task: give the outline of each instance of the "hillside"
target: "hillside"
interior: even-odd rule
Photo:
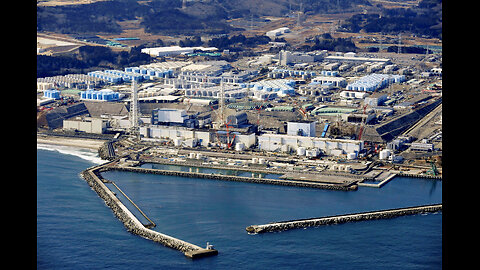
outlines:
[[[194,34],[200,32],[210,34],[218,34],[227,33],[234,30],[225,20],[236,18],[250,18],[264,16],[284,16],[301,10],[311,14],[334,12],[341,10],[350,9],[359,5],[371,5],[367,0],[303,0],[299,1],[287,0],[204,0],[188,1],[186,7],[182,8],[182,0],[153,0],[149,1],[121,0],[100,1],[76,5],[64,0],[61,5],[37,5],[37,31],[49,31],[68,34],[99,33],[121,33],[122,29],[118,22],[137,19],[141,19],[141,25],[147,33],[184,34]]]

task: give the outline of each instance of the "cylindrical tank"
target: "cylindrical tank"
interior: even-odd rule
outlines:
[[[174,146],[180,146],[182,142],[181,138],[174,138],[173,142],[174,140]]]
[[[352,159],[356,159],[357,155],[355,152],[351,152],[353,153],[348,153],[347,155],[347,159],[352,160]]]
[[[382,150],[381,150],[379,154],[379,158],[383,160],[383,159],[387,159],[390,155],[390,153],[391,155],[390,150],[386,149]]]
[[[302,156],[304,156],[306,153],[306,148],[304,147],[298,147],[297,150],[297,155]]]
[[[196,156],[197,159],[203,159],[203,154],[201,153],[197,153]]]
[[[259,158],[258,162],[260,163],[258,164],[266,164],[266,162],[265,158]]]
[[[189,153],[189,158],[193,159],[197,156],[196,155],[195,153]]]
[[[253,157],[251,161],[252,164],[254,164],[258,163],[258,159],[259,158]]]
[[[243,143],[236,143],[235,147],[235,151],[243,151],[245,147],[245,144]]]

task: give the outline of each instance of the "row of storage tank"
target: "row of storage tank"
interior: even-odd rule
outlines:
[[[308,149],[305,147],[298,147],[296,151],[298,156],[315,157],[319,156],[320,154],[320,150],[316,148]],[[352,153],[347,153],[347,159],[352,160],[357,158],[357,153],[355,152],[350,152]]]
[[[393,83],[399,83],[405,81],[405,76],[403,75],[376,74],[369,74],[371,75],[364,76],[358,80],[354,82],[347,85],[346,89],[356,91],[373,91],[387,86]]]
[[[144,80],[148,80],[156,78],[168,78],[173,75],[173,71],[171,70],[148,69],[136,67],[126,67],[125,71],[117,70],[111,70],[97,71],[89,72],[88,75],[92,77],[102,79],[114,84],[124,82],[129,82],[133,80],[140,81]]]
[[[53,89],[48,89],[50,90],[45,90],[44,92],[44,96],[45,98],[49,98],[60,99],[60,91]]]
[[[97,91],[93,90],[89,90],[81,92],[80,95],[81,99],[88,100],[110,101],[111,101],[120,99],[119,98],[119,93],[111,90],[106,89],[104,90]]]

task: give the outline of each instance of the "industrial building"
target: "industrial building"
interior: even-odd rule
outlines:
[[[210,98],[219,99],[221,95],[222,86],[214,86],[210,87],[202,87],[198,88],[186,89],[184,95],[188,97]],[[233,85],[224,85],[224,98],[232,98],[239,99],[244,97],[248,95],[248,89]]]
[[[365,92],[349,91],[344,91],[340,92],[340,98],[353,99],[362,99],[369,95]]]
[[[107,128],[107,120],[105,119],[86,117],[78,117],[74,119],[64,120],[63,121],[63,129],[66,130],[74,130],[89,133],[103,134]]]
[[[312,63],[317,61],[321,61],[327,53],[327,51],[325,50],[316,53],[314,52],[305,53],[299,52],[295,52],[285,51],[283,50],[278,53],[278,61],[279,65],[284,66],[289,64],[302,63]]]
[[[346,79],[342,77],[324,76],[319,76],[312,79],[313,84],[314,83],[327,84],[331,84],[335,87],[344,87],[348,84],[347,83]]]
[[[140,133],[142,140],[149,141],[147,140],[164,139],[173,140],[175,146],[184,146],[191,147],[200,146],[207,147],[216,142],[220,144],[225,143],[228,139],[233,147],[239,144],[239,149],[246,149],[256,144],[256,137],[254,133],[248,134],[242,134],[238,132],[232,132],[229,134],[225,131],[219,131],[211,130],[207,131],[175,126],[159,126],[150,125],[140,127]]]
[[[208,51],[214,51],[218,50],[217,48],[213,47],[207,47],[209,48],[201,47],[186,47],[174,46],[170,46],[168,47],[163,47],[145,48],[141,49],[142,54],[143,53],[148,54],[154,57],[169,56],[173,56],[183,54],[193,53],[195,50]]]
[[[358,63],[371,62],[376,62],[385,63],[387,64],[391,62],[391,60],[386,58],[376,58],[360,57],[356,56],[356,54],[352,52],[346,53],[344,54],[340,52],[335,52],[335,55],[328,56],[324,57],[325,61],[329,61],[348,62]]]
[[[289,31],[291,30],[287,27],[283,27],[268,31],[267,31],[265,35],[269,37],[273,40],[278,36],[279,36],[283,34],[291,32]]]
[[[228,125],[236,128],[240,128],[246,125],[248,125],[248,121],[247,114],[244,112],[239,112],[239,113],[232,115],[227,116],[227,123]]]
[[[364,104],[370,106],[379,106],[383,104],[387,99],[387,95],[383,93],[373,93],[373,94],[369,96],[364,99]]]
[[[300,136],[315,137],[316,131],[316,122],[287,122],[287,135]]]
[[[185,110],[169,109],[162,108],[159,108],[152,110],[152,124],[160,124],[171,123],[175,123],[183,125],[186,120],[188,119],[188,115],[187,115]]]

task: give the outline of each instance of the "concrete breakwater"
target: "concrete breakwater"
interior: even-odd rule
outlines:
[[[369,220],[393,218],[399,216],[419,214],[442,211],[442,204],[437,204],[435,205],[429,205],[413,207],[392,209],[386,210],[366,212],[342,215],[331,216],[318,218],[294,220],[278,222],[261,225],[252,225],[246,228],[246,231],[250,233],[259,233],[281,231],[293,229],[311,227],[324,225],[337,224],[360,221]]]
[[[108,169],[111,170],[130,171],[131,172],[146,173],[164,175],[168,175],[184,177],[202,178],[218,180],[231,181],[255,183],[264,184],[268,184],[290,186],[304,187],[326,189],[347,191],[351,190],[355,190],[359,187],[355,184],[333,184],[314,182],[310,181],[288,180],[270,179],[238,176],[228,175],[212,174],[192,172],[176,171],[153,169],[134,167],[129,167],[109,166]]]
[[[218,251],[214,249],[205,249],[190,243],[184,241],[152,230],[145,227],[127,208],[103,182],[97,172],[105,167],[102,165],[98,166],[87,169],[81,173],[82,177],[89,185],[105,202],[107,206],[109,206],[117,218],[122,222],[129,232],[162,244],[165,246],[178,250],[184,253],[187,257],[194,258],[217,255]]]

